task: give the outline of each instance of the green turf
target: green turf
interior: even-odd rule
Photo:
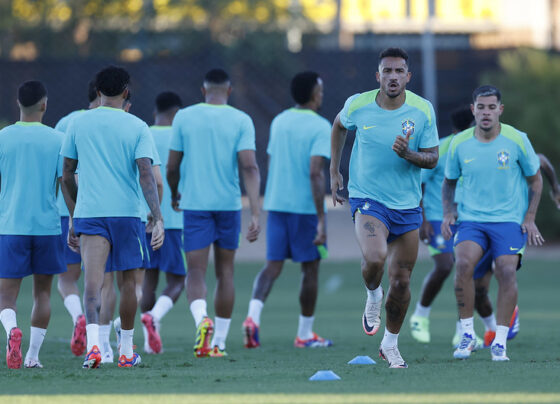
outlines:
[[[476,394],[520,392],[525,399],[541,397],[546,402],[559,401],[560,395],[531,396],[526,393],[560,393],[560,344],[558,298],[559,275],[556,262],[527,261],[518,277],[521,330],[518,336],[508,344],[509,363],[492,363],[488,350],[479,351],[466,361],[453,360],[450,341],[454,332],[456,314],[451,278],[433,306],[431,320],[432,344],[421,345],[411,340],[407,316],[399,341],[401,352],[410,366],[408,370],[390,369],[376,355],[383,334],[367,337],[360,326],[365,296],[358,263],[323,263],[320,294],[316,312],[315,331],[334,340],[335,346],[327,349],[302,350],[293,348],[293,341],[297,327],[298,310],[299,268],[288,263],[276,284],[263,311],[261,335],[262,349],[248,350],[242,348],[241,324],[245,316],[253,279],[261,265],[239,263],[236,274],[237,299],[227,346],[228,358],[196,359],[191,355],[195,329],[184,295],[164,320],[162,335],[165,352],[161,356],[142,355],[144,364],[138,369],[119,369],[114,365],[87,371],[81,369],[82,358],[72,357],[69,347],[71,322],[57,293],[53,291],[53,316],[40,357],[45,369],[7,370],[4,361],[0,362],[1,394],[112,394],[133,393],[169,394],[173,393],[314,394],[354,394],[355,402],[363,402],[363,394],[417,393],[419,398],[446,393],[443,397],[461,397],[454,393],[474,393],[472,401],[486,402]],[[30,281],[25,281],[19,301],[19,324],[24,333],[24,351],[28,346],[30,302]],[[431,264],[427,261],[418,264],[413,275],[412,286],[413,294],[409,316],[416,302],[420,285]],[[318,370],[331,369],[343,379],[332,382],[309,382],[308,378]],[[356,355],[369,355],[379,363],[373,366],[353,366],[345,364]],[[135,342],[140,348],[144,345],[138,320]],[[213,269],[208,271],[209,291],[213,289]],[[493,280],[491,294],[495,301],[496,284]],[[482,334],[482,323],[476,321],[477,331]]]

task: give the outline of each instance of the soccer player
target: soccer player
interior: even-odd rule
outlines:
[[[301,309],[297,334],[294,345],[299,348],[332,346],[332,341],[319,337],[313,330],[314,313],[318,290],[318,277],[321,258],[326,258],[326,222],[324,204],[325,186],[324,169],[326,159],[330,159],[330,122],[316,113],[323,100],[323,82],[316,72],[306,71],[296,75],[291,81],[291,94],[297,106],[282,112],[272,121],[268,148],[269,168],[263,208],[269,211],[267,226],[267,263],[255,279],[247,318],[243,324],[246,348],[259,347],[259,330],[261,313],[264,303],[283,267],[284,260],[288,258],[301,263],[302,278],[299,297]]]
[[[460,359],[468,358],[475,344],[473,322],[474,290],[473,274],[475,266],[486,250],[490,250],[495,263],[494,273],[498,281],[497,323],[496,336],[491,346],[492,361],[507,361],[506,342],[510,319],[516,305],[517,295],[516,271],[521,263],[520,258],[527,240],[530,245],[542,245],[543,239],[534,221],[542,189],[542,179],[539,169],[540,163],[526,134],[508,125],[501,123],[499,119],[504,109],[500,92],[496,87],[485,85],[474,90],[472,110],[477,125],[453,138],[447,158],[442,195],[444,217],[441,230],[446,240],[452,236],[451,227],[457,219],[459,224],[455,240],[456,267],[455,290],[463,335],[453,357]],[[463,176],[461,204],[457,208],[453,205],[457,179]],[[523,182],[525,176],[528,186],[528,209]]]
[[[183,238],[188,270],[187,274],[186,293],[197,329],[194,351],[196,357],[218,357],[226,355],[225,347],[234,303],[234,290],[233,277],[235,252],[240,243],[241,197],[239,182],[238,165],[241,169],[251,211],[251,219],[246,237],[249,242],[255,241],[260,231],[259,217],[260,213],[259,198],[260,176],[255,156],[255,132],[253,122],[249,116],[227,104],[232,88],[228,74],[222,69],[212,69],[205,75],[202,90],[205,102],[181,109],[173,120],[173,131],[167,167],[167,178],[171,191],[172,207],[183,210],[184,224]],[[205,275],[208,263],[209,249],[213,244],[214,250],[215,270],[217,281],[214,300],[215,312],[215,325],[207,315]],[[178,187],[181,178],[183,182],[179,194]],[[185,165],[179,169],[184,155]]]
[[[67,243],[69,213],[60,190],[57,195],[57,205],[59,213],[61,217],[61,242],[63,246],[65,262],[67,267],[67,271],[62,273],[58,277],[58,290],[71,317],[73,322],[73,332],[71,342],[71,350],[74,355],[79,356],[84,354],[86,347],[86,320],[83,314],[78,285],[77,284],[81,274],[81,256],[70,249]],[[99,98],[97,94],[94,82],[90,81],[88,85],[88,98],[89,102],[88,109],[96,108],[99,104]],[[54,128],[65,133],[71,119],[86,110],[78,110],[72,112],[61,119]]]
[[[113,270],[122,271],[123,277],[120,299],[120,312],[122,328],[118,367],[131,367],[140,364],[140,356],[133,352],[133,328],[137,304],[135,290],[135,270],[142,266],[140,187],[149,206],[155,221],[151,246],[156,249],[163,243],[164,232],[157,191],[151,165],[153,154],[149,129],[144,122],[121,109],[127,96],[130,77],[127,71],[120,67],[110,66],[96,74],[96,87],[100,97],[100,107],[87,111],[73,119],[69,126],[61,152],[64,157],[63,192],[72,218],[69,233],[69,245],[81,251],[85,273],[84,303],[86,315],[87,351],[83,366],[88,369],[98,367],[102,359],[99,349],[99,318],[100,294],[108,259]],[[80,163],[80,186],[78,191],[74,175],[78,162]]]
[[[40,81],[28,81],[19,86],[17,97],[21,120],[0,131],[0,176],[1,180],[0,203],[0,320],[6,331],[7,337],[6,359],[8,368],[20,368],[22,361],[21,347],[22,331],[17,327],[16,314],[16,303],[22,280],[26,276],[33,275],[33,307],[31,315],[30,344],[23,365],[28,368],[42,368],[39,358],[39,352],[45,336],[50,317],[50,297],[53,275],[65,272],[63,247],[60,243],[61,225],[56,203],[56,185],[62,173],[61,157],[59,153],[63,138],[62,133],[40,123],[47,108],[47,90]]]
[[[149,249],[150,258],[143,284],[142,297],[140,303],[145,341],[144,350],[148,353],[161,353],[163,348],[159,332],[161,320],[173,306],[183,291],[186,273],[181,244],[183,224],[182,215],[171,207],[171,195],[166,181],[165,180],[163,199],[161,207],[165,225],[166,236],[162,248],[156,251]],[[163,166],[167,165],[167,161],[172,133],[172,124],[174,116],[182,106],[182,102],[179,96],[173,92],[162,92],[155,99],[155,125],[150,127]],[[161,270],[165,273],[167,285],[156,301],[156,290]]]
[[[543,154],[540,153],[536,155],[539,157],[540,161],[541,172],[543,172],[550,185],[551,189],[549,194],[558,209],[560,209],[560,185],[557,178],[554,168],[547,157]]]
[[[348,129],[357,131],[351,156],[348,185],[351,210],[355,225],[355,231],[362,254],[362,273],[367,293],[367,297],[363,319],[363,328],[367,335],[373,335],[379,330],[383,292],[381,284],[386,258],[389,257],[388,272],[390,285],[386,299],[386,328],[379,352],[392,368],[407,368],[398,348],[398,337],[410,300],[409,281],[417,256],[419,235],[418,230],[422,221],[420,204],[421,194],[421,168],[435,168],[438,160],[438,137],[435,113],[430,102],[405,89],[411,77],[408,65],[408,54],[400,48],[389,48],[380,53],[376,78],[380,85],[379,89],[355,95],[349,98],[333,124],[331,140],[331,164],[330,169],[333,204],[344,202],[336,192],[343,189],[343,178],[339,171],[341,153]]]

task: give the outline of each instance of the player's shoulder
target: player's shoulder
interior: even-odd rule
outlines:
[[[471,127],[453,136],[450,142],[449,147],[449,151],[450,149],[452,156],[456,151],[459,146],[466,144],[467,141],[474,138],[474,127]]]
[[[525,154],[526,152],[525,142],[530,142],[527,134],[519,130],[512,126],[507,124],[501,123],[501,134],[506,138],[518,145],[522,149]]]
[[[354,112],[361,109],[366,107],[374,103],[377,95],[380,89],[376,89],[367,92],[354,94],[347,99],[345,105],[347,105],[347,115],[350,116]]]
[[[405,104],[409,106],[418,110],[425,115],[430,123],[434,118],[433,113],[433,107],[430,101],[420,96],[409,90],[406,90]]]

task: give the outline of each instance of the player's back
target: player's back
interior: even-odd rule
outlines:
[[[0,203],[0,234],[25,235],[53,235],[60,234],[60,221],[56,204],[56,183],[62,172],[61,161],[59,154],[64,134],[37,122],[18,122],[0,131],[0,172],[1,180]]]
[[[102,106],[79,115],[70,122],[63,148],[63,156],[79,160],[79,185],[75,217],[141,217],[142,212],[140,200],[141,192],[138,180],[138,171],[136,160],[144,157],[153,158],[151,136],[149,129],[145,122],[123,110]]]

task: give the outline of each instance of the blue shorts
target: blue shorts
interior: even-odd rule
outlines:
[[[80,254],[76,253],[69,248],[67,240],[69,221],[69,216],[61,216],[61,225],[62,233],[60,237],[63,248],[65,264],[68,265],[81,263],[81,258]]]
[[[142,255],[142,264],[141,268],[146,269],[146,268],[150,268],[151,265],[150,260],[150,254],[151,246],[150,248],[147,241],[149,237],[150,241],[151,239],[151,234],[148,238],[148,235],[146,232],[146,223],[141,221],[141,233]]]
[[[148,248],[150,256],[150,264],[146,269],[156,269],[168,273],[185,276],[186,273],[184,256],[182,250],[182,229],[167,229],[165,232],[165,237],[164,242],[161,248],[155,251],[148,244]],[[146,234],[147,239],[151,240],[151,234]]]
[[[434,233],[432,236],[430,236],[428,248],[431,256],[434,256],[443,253],[453,253],[453,237],[446,241],[441,233],[441,227],[442,221],[428,221],[432,226]],[[454,234],[457,226],[453,225],[451,226],[451,230]]]
[[[300,214],[284,212],[269,211],[267,222],[267,260],[272,261],[282,261],[289,257],[295,262],[308,262],[323,258],[327,258],[328,253],[325,245],[317,246],[312,243],[317,233],[317,226],[318,220],[316,214]]]
[[[143,260],[142,238],[146,236],[143,235],[140,219],[135,217],[103,217],[99,218],[74,218],[74,230],[76,235],[96,235],[101,236],[107,239],[111,245],[111,249],[107,260],[106,269],[107,272],[116,271],[123,271],[133,269],[142,268]]]
[[[491,223],[470,222],[466,221],[460,223],[454,238],[454,244],[455,246],[464,241],[472,241],[479,244],[484,251],[490,252],[491,261],[503,255],[519,255],[520,257],[518,268],[521,266],[521,256],[523,255],[527,238],[527,235],[522,232],[521,227],[518,223],[511,222]]]
[[[484,277],[488,272],[492,271],[492,264],[493,260],[491,251],[487,250],[482,257],[475,267],[473,277],[476,280]]]
[[[423,220],[421,207],[400,210],[388,208],[382,204],[369,198],[349,198],[351,209],[352,217],[354,221],[356,210],[362,214],[375,217],[383,223],[389,231],[387,242],[390,243],[400,236],[404,234],[419,228]]]
[[[239,248],[241,237],[241,210],[235,211],[209,211],[183,210],[184,226],[183,235],[184,251],[187,252],[204,248],[214,243],[221,248],[233,250]]]
[[[66,266],[64,260],[64,251],[60,242],[60,235],[54,235],[37,236],[29,235],[0,235],[0,278],[10,278],[19,279],[34,274],[53,275],[62,273],[66,271]]]

